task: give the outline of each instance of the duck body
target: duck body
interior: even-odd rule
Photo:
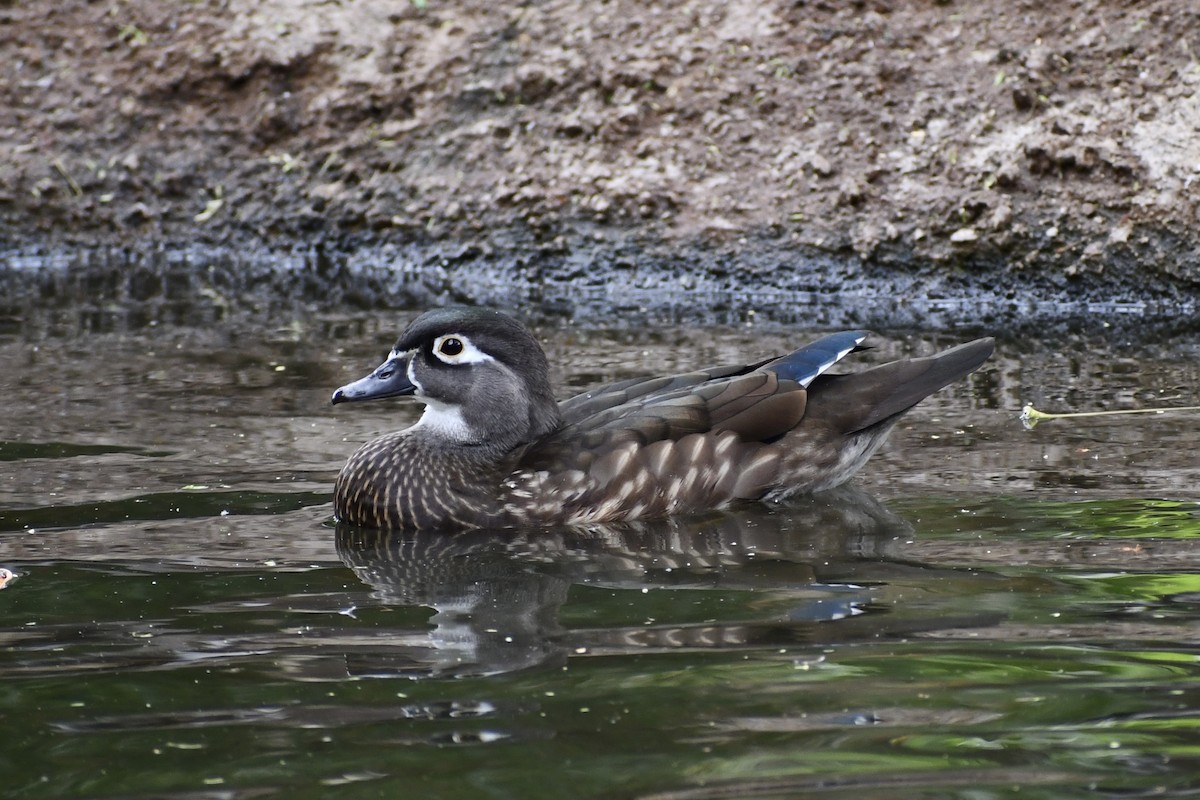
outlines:
[[[549,383],[547,359],[536,339],[519,322],[492,310],[458,308],[430,311],[410,323],[383,364],[366,377],[336,390],[333,403],[409,395],[427,404],[415,426],[369,441],[352,455],[335,482],[334,513],[344,523],[371,528],[445,531],[625,521],[726,507],[742,501],[769,500],[834,488],[855,474],[882,443],[898,418],[923,398],[977,369],[993,353],[992,339],[980,339],[926,358],[904,359],[848,374],[831,374],[828,370],[861,347],[867,331],[830,334],[786,356],[753,364],[700,370],[682,375],[626,380],[556,403]]]

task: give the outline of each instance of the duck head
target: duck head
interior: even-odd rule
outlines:
[[[561,417],[550,386],[548,361],[538,341],[524,326],[500,312],[473,308],[446,308],[423,313],[406,328],[382,364],[365,377],[339,388],[332,397],[333,404],[396,397],[411,397],[425,404],[426,410],[413,430],[442,443],[463,446],[483,446],[507,451],[548,434],[560,425]]]

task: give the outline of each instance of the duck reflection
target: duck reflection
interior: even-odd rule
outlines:
[[[851,641],[937,629],[996,623],[996,614],[967,614],[951,619],[896,614],[888,582],[926,580],[965,573],[905,562],[900,555],[913,532],[910,525],[860,489],[846,487],[781,505],[633,523],[520,531],[469,531],[453,535],[379,531],[339,525],[336,538],[339,555],[382,604],[433,607],[427,641],[416,647],[410,635],[401,650],[351,655],[349,668],[354,675],[429,677],[481,675],[560,665],[573,656],[709,648],[749,649]],[[643,624],[567,628],[559,616],[573,586],[639,591],[700,589],[762,593],[764,612],[759,619],[683,624],[647,621]]]

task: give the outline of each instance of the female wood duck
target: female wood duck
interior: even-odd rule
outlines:
[[[341,522],[374,528],[459,530],[620,521],[730,506],[740,501],[776,499],[835,487],[851,477],[880,445],[898,418],[925,397],[978,368],[993,352],[993,340],[979,339],[930,357],[900,360],[851,374],[828,374],[828,370],[859,347],[869,333],[856,331],[831,334],[788,355],[748,365],[713,368],[680,375],[626,380],[556,403],[549,381],[547,356],[531,333],[512,318],[489,309],[449,308],[427,312],[408,325],[384,363],[367,376],[335,391],[333,404],[410,395],[427,406],[416,425],[375,439],[355,451],[335,482],[334,511]]]

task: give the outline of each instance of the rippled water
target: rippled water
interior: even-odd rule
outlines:
[[[486,797],[500,798],[983,797],[1185,796],[1200,787],[1200,580],[1197,417],[1189,414],[1050,422],[1026,432],[1016,420],[1023,401],[1047,410],[1198,404],[1200,339],[1130,345],[1084,336],[1047,342],[1008,338],[985,370],[912,412],[852,489],[806,502],[641,525],[447,538],[380,536],[331,525],[330,483],[356,443],[415,419],[411,406],[386,403],[330,408],[330,390],[376,365],[408,313],[216,319],[206,325],[155,323],[98,312],[85,317],[66,311],[6,320],[0,338],[0,579],[0,795],[13,798]],[[634,374],[765,356],[813,333],[776,327],[583,329],[559,322],[542,329],[564,393]],[[929,351],[980,333],[889,337],[874,359]]]

